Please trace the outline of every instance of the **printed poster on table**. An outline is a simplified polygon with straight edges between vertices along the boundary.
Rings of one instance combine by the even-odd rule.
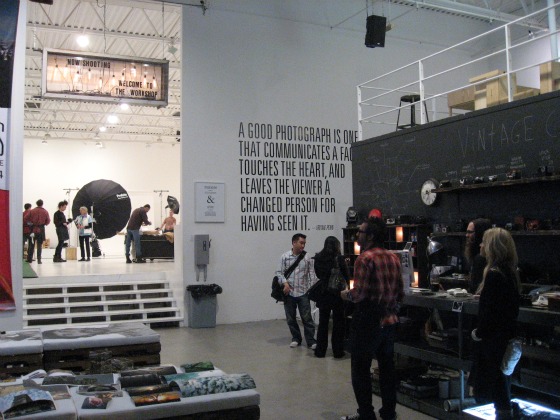
[[[15,303],[13,293],[10,257],[9,214],[9,192],[8,188],[9,172],[8,154],[9,146],[9,129],[14,58],[19,6],[19,0],[4,0],[0,9],[0,49],[0,92],[3,92],[0,96],[0,311],[15,310]]]

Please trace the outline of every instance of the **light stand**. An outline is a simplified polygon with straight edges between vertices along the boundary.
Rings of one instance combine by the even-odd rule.
[[[70,219],[73,220],[73,218],[71,212],[72,205],[71,200],[72,191],[77,191],[81,188],[75,187],[77,188],[63,188],[63,190],[68,197],[67,200],[68,201],[67,212],[68,214],[66,220]],[[70,237],[68,246],[71,246],[71,243],[74,244],[74,241],[70,240],[72,239],[72,235],[69,234],[69,238]],[[77,243],[74,245],[77,246]]]
[[[162,193],[165,192],[169,192],[169,190],[154,190],[154,193],[159,193],[160,203],[160,219],[162,222],[164,218],[163,215],[163,200]]]

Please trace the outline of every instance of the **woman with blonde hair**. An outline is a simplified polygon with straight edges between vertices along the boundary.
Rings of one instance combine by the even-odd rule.
[[[507,376],[502,373],[500,366],[509,340],[515,337],[516,331],[516,321],[519,311],[519,300],[520,284],[517,268],[518,259],[514,240],[509,232],[501,228],[492,228],[485,232],[480,247],[482,256],[486,258],[487,263],[483,275],[483,280],[478,289],[480,295],[478,319],[478,327],[472,331],[471,337],[478,343],[478,349],[473,370],[474,378],[474,395],[479,403],[493,402],[496,412],[496,420],[512,419],[511,392],[511,376]]]
[[[80,209],[80,215],[78,215],[74,221],[79,231],[79,241],[80,245],[81,257],[80,261],[90,261],[91,252],[90,247],[90,238],[93,232],[92,225],[93,221],[92,217],[88,213],[87,207],[83,206]],[[86,259],[86,253],[87,255],[87,260]]]

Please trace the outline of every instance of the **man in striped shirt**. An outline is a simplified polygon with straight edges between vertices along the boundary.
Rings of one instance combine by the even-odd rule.
[[[354,264],[354,285],[353,289],[340,292],[342,298],[355,303],[351,333],[351,375],[354,392],[358,405],[358,413],[342,419],[377,420],[372,403],[372,386],[370,372],[372,357],[377,359],[380,375],[380,386],[382,406],[379,412],[382,420],[392,420],[396,418],[396,382],[393,358],[395,333],[398,320],[397,312],[403,297],[403,287],[400,260],[397,255],[384,249],[383,245],[387,235],[386,225],[381,218],[371,218],[361,224],[358,231],[358,243],[363,251]]]
[[[292,238],[292,249],[283,254],[276,272],[277,280],[283,287],[286,298],[284,301],[284,305],[287,322],[289,328],[292,336],[290,347],[294,348],[301,345],[302,339],[301,332],[296,317],[296,310],[298,310],[304,326],[304,334],[306,343],[308,348],[315,350],[316,346],[315,333],[315,326],[311,314],[311,308],[309,299],[307,295],[307,291],[317,280],[313,266],[313,260],[306,254],[304,250],[306,243],[306,235],[297,232]],[[305,254],[287,279],[284,274],[295,262],[302,253]]]

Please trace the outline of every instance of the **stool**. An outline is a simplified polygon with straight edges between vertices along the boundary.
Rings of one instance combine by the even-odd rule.
[[[417,125],[415,121],[415,103],[420,101],[420,95],[416,94],[406,95],[400,98],[399,108],[397,120],[396,131],[400,129],[408,128],[409,127],[413,127]],[[403,102],[406,103],[411,103],[410,110],[411,110],[410,123],[408,124],[399,125],[401,106]],[[424,102],[424,106],[426,114],[426,118],[429,123],[428,117],[428,113],[426,105],[426,102]]]

